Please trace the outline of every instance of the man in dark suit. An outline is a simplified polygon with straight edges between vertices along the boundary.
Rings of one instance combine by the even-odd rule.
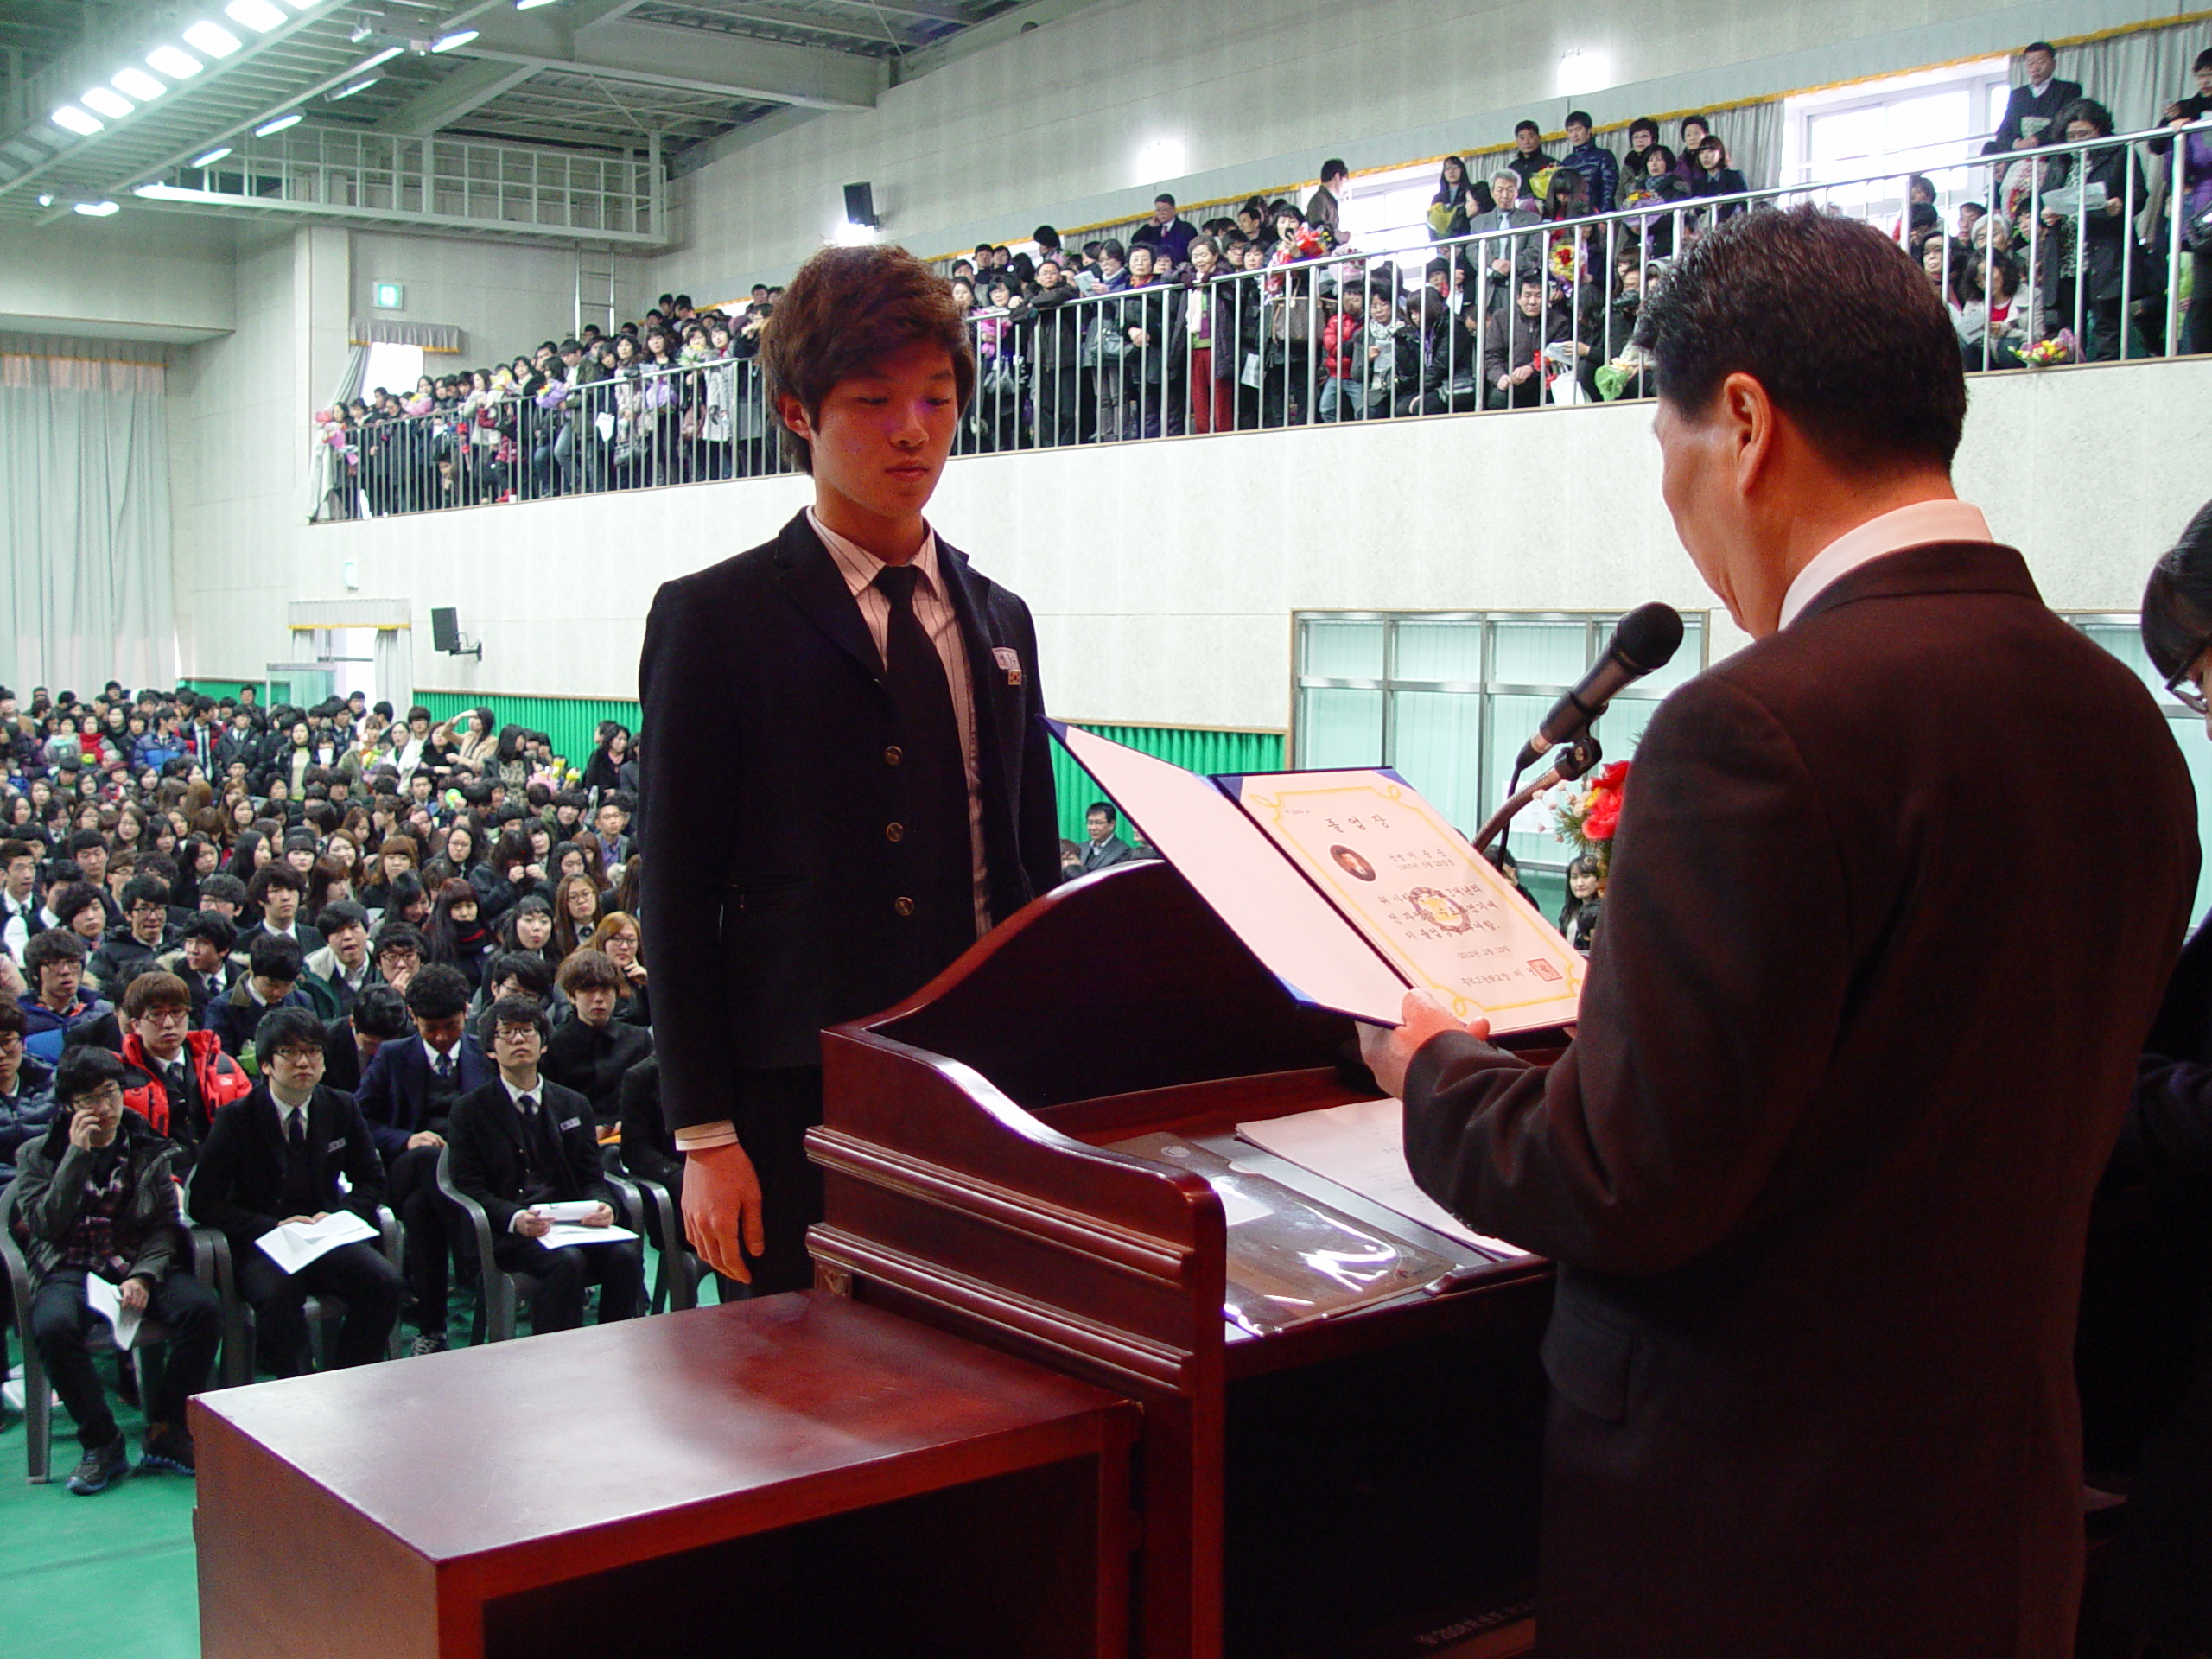
[[[416,1353],[441,1351],[447,1346],[448,1249],[461,1239],[460,1218],[438,1192],[435,1171],[455,1099],[491,1082],[493,1068],[466,1027],[469,986],[459,970],[446,963],[429,963],[411,976],[404,994],[415,1034],[379,1044],[362,1076],[357,1098],[388,1173],[392,1205],[403,1224],[406,1274],[419,1333],[413,1347]]]
[[[788,1289],[810,1281],[804,1230],[820,1213],[820,1174],[804,1157],[803,1135],[820,1116],[820,1030],[886,1007],[919,988],[997,922],[1059,880],[1056,810],[1031,618],[1022,601],[979,575],[923,518],[974,383],[973,353],[943,281],[899,249],[824,249],[792,280],[761,351],[790,454],[816,478],[817,499],[772,542],[662,588],[652,609],[641,664],[645,907],[664,1109],[686,1157],[683,1208],[691,1240],[719,1271],[748,1278],[744,1252],[760,1257],[756,1287]],[[728,736],[726,764],[690,764],[705,712]]]
[[[184,981],[191,993],[193,1029],[207,1030],[210,1007],[227,996],[242,970],[228,959],[237,940],[237,926],[226,918],[213,912],[200,912],[182,926],[175,946],[156,959],[159,965]]]
[[[365,1241],[339,1246],[289,1274],[257,1243],[278,1226],[349,1208],[374,1227],[385,1190],[385,1170],[354,1099],[322,1084],[327,1029],[309,1009],[280,1007],[264,1016],[254,1039],[264,1076],[251,1094],[218,1109],[191,1183],[194,1218],[228,1236],[240,1295],[255,1308],[260,1367],[281,1376],[301,1375],[311,1368],[303,1303],[309,1295],[334,1296],[346,1306],[334,1355],[339,1367],[368,1363],[381,1357],[399,1315],[404,1287],[400,1274],[374,1245]]]
[[[256,933],[247,949],[246,969],[225,996],[207,1005],[205,1028],[215,1035],[225,1052],[238,1058],[247,1049],[264,1014],[276,1006],[310,1007],[308,997],[296,988],[304,970],[303,957],[296,941],[280,933]]]
[[[1407,1027],[1364,1035],[1370,1066],[1405,1105],[1407,1162],[1424,1189],[1475,1225],[1557,1261],[1556,1306],[1542,1352],[1554,1391],[1546,1450],[1542,1575],[1545,1652],[1560,1659],[1941,1659],[2070,1656],[2082,1567],[2081,1455],[2071,1353],[2088,1204],[2126,1104],[2138,1050],[2180,941],[2198,864],[2190,778],[2161,715],[2133,674],[2044,609],[2024,563],[1949,486],[1966,395],[1948,318],[1911,260],[1878,232],[1805,208],[1740,216],[1700,240],[1643,313],[1657,365],[1663,494],[1693,562],[1756,643],[1672,694],[1641,741],[1574,1040],[1546,1070],[1409,998]],[[2141,845],[2124,884],[2085,880],[2111,800],[2128,799]],[[1779,321],[1823,302],[1853,325],[1815,341]],[[1988,879],[1993,837],[2002,838],[2004,879]]]
[[[572,953],[560,965],[558,987],[573,1006],[574,1016],[553,1031],[542,1060],[546,1077],[587,1097],[596,1122],[611,1125],[620,1119],[621,1084],[626,1071],[652,1057],[653,1039],[645,1028],[613,1020],[614,1008],[627,983],[620,969],[605,951],[585,950]]]
[[[540,1334],[581,1325],[585,1288],[593,1282],[601,1286],[600,1323],[634,1317],[643,1279],[641,1249],[636,1238],[550,1248],[540,1242],[554,1225],[536,1206],[596,1199],[599,1207],[582,1218],[584,1227],[607,1227],[614,1218],[588,1103],[581,1095],[543,1078],[537,1066],[551,1027],[536,999],[518,996],[501,999],[493,1007],[498,1077],[455,1101],[451,1119],[451,1173],[454,1186],[484,1206],[495,1233],[494,1260],[501,1270],[527,1274],[539,1281],[531,1306],[532,1330]]]
[[[2004,116],[1995,134],[1983,147],[1984,156],[1999,156],[2064,138],[2064,132],[2053,132],[2059,113],[2083,95],[2081,84],[2056,79],[2056,51],[2049,42],[2037,41],[2025,48],[2021,56],[2028,82],[2011,88]]]
[[[1101,801],[1091,804],[1086,812],[1087,839],[1079,869],[1084,874],[1133,861],[1135,850],[1117,834],[1118,811],[1110,803]]]

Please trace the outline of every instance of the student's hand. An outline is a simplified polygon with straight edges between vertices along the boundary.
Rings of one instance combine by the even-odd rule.
[[[647,981],[647,971],[643,963],[633,960],[623,970],[635,985],[644,986]]]
[[[528,878],[543,883],[547,879],[544,867],[541,864],[532,863],[524,867],[524,874]]]
[[[512,1230],[518,1236],[528,1238],[540,1238],[550,1233],[554,1224],[547,1217],[531,1210],[524,1210],[517,1212],[511,1224]]]
[[[1413,1058],[1429,1039],[1447,1032],[1462,1032],[1486,1041],[1491,1029],[1486,1019],[1478,1018],[1463,1024],[1429,993],[1408,990],[1402,1002],[1402,1025],[1392,1029],[1361,1023],[1357,1027],[1362,1059],[1387,1094],[1402,1099],[1406,1071]]]
[[[601,1202],[582,1218],[581,1224],[587,1227],[604,1228],[612,1224],[614,1218],[611,1207]]]
[[[309,1224],[321,1217],[301,1214],[296,1214],[282,1218],[278,1225],[284,1226],[297,1224]]]
[[[442,1136],[428,1130],[417,1132],[410,1135],[406,1143],[406,1149],[410,1150],[424,1147],[442,1147],[446,1144]]]
[[[2012,148],[2016,151],[2029,149],[2037,147],[2037,141],[2034,137],[2024,135],[2014,140]]]
[[[67,1138],[70,1145],[80,1150],[97,1150],[99,1144],[92,1137],[99,1121],[95,1114],[79,1111],[72,1114]]]
[[[119,1287],[118,1300],[122,1308],[128,1311],[143,1312],[148,1306],[151,1282],[143,1276],[135,1275],[125,1280]]]
[[[748,1284],[752,1276],[744,1258],[747,1252],[758,1257],[766,1249],[761,1188],[752,1161],[741,1145],[733,1144],[686,1153],[682,1198],[686,1237],[709,1266],[727,1276]]]

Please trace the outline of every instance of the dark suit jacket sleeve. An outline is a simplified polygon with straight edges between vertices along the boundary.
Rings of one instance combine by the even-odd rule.
[[[673,1192],[680,1192],[683,1169],[681,1160],[666,1150],[667,1136],[658,1099],[649,1084],[657,1075],[657,1068],[635,1066],[624,1076],[620,1089],[621,1158],[626,1169],[632,1175],[661,1184]]]
[[[1815,789],[1789,737],[1749,696],[1710,676],[1678,690],[1661,709],[1639,748],[1576,1040],[1547,1072],[1467,1036],[1442,1035],[1425,1046],[1408,1071],[1404,1113],[1407,1163],[1423,1189],[1479,1229],[1573,1265],[1615,1273],[1657,1273],[1683,1262],[1727,1235],[1745,1216],[1821,1077],[1840,1025],[1850,964],[1842,868]]]
[[[487,1089],[475,1090],[455,1100],[449,1120],[450,1175],[455,1188],[483,1206],[495,1234],[506,1232],[521,1205],[496,1190],[492,1184],[491,1159],[500,1135],[491,1116]]]
[[[665,1119],[672,1129],[728,1119],[733,1111],[734,1082],[727,1041],[726,976],[721,962],[723,899],[729,875],[711,855],[702,858],[698,836],[736,822],[745,755],[720,753],[711,765],[688,765],[702,713],[740,706],[725,618],[688,581],[664,584],[650,611],[639,670],[644,908],[654,918],[645,947],[654,993]],[[739,723],[722,721],[722,729],[734,733]]]
[[[339,1105],[346,1141],[343,1166],[349,1189],[346,1196],[346,1206],[375,1225],[378,1208],[387,1201],[385,1166],[365,1118],[353,1096],[334,1088],[327,1092]]]
[[[238,1241],[255,1240],[280,1224],[281,1217],[257,1208],[251,1201],[254,1196],[241,1191],[244,1161],[253,1131],[249,1115],[258,1103],[258,1092],[219,1109],[199,1155],[190,1185],[194,1220]]]
[[[381,1045],[360,1079],[354,1098],[365,1122],[366,1130],[377,1149],[387,1158],[395,1157],[405,1150],[411,1130],[401,1122],[404,1111],[395,1074],[396,1042]]]
[[[1052,741],[1044,721],[1046,710],[1033,620],[1026,603],[1016,597],[1024,663],[1027,665],[1027,685],[1028,712],[1025,723],[1020,796],[1014,804],[1020,856],[1032,893],[1039,896],[1060,885],[1058,810],[1052,762]]]

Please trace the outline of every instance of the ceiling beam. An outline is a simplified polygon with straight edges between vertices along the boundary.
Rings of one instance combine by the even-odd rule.
[[[868,42],[879,46],[915,47],[924,43],[889,28],[887,21],[874,18],[844,19],[821,13],[796,12],[765,5],[689,3],[689,0],[682,0],[683,10],[699,19],[720,18]],[[636,21],[632,27],[685,30],[695,37],[701,32],[716,35],[728,33],[700,24],[667,22],[647,19]]]
[[[486,104],[511,91],[538,73],[532,67],[505,63],[482,61],[464,65],[387,114],[377,124],[383,131],[424,137],[451,126]]]
[[[943,0],[833,0],[833,3],[845,4],[859,10],[956,24],[964,28],[974,22],[960,7]]]
[[[564,19],[543,22],[550,10],[486,17],[480,36],[447,55],[528,70],[555,71],[607,80],[698,92],[737,100],[845,112],[871,108],[886,83],[886,72],[878,60],[847,53],[692,29],[672,29],[609,20],[579,32]]]

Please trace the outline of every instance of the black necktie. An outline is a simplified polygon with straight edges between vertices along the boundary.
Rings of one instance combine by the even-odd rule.
[[[974,886],[966,770],[950,687],[941,658],[912,607],[919,571],[912,565],[886,567],[874,581],[890,602],[886,645],[886,683],[893,701],[899,736],[899,818],[885,831],[893,842],[900,890],[894,906],[896,925],[907,931],[900,996],[919,987],[975,942]]]
[[[304,1106],[289,1114],[283,1212],[286,1215],[307,1215],[315,1212],[314,1185],[308,1166]]]

